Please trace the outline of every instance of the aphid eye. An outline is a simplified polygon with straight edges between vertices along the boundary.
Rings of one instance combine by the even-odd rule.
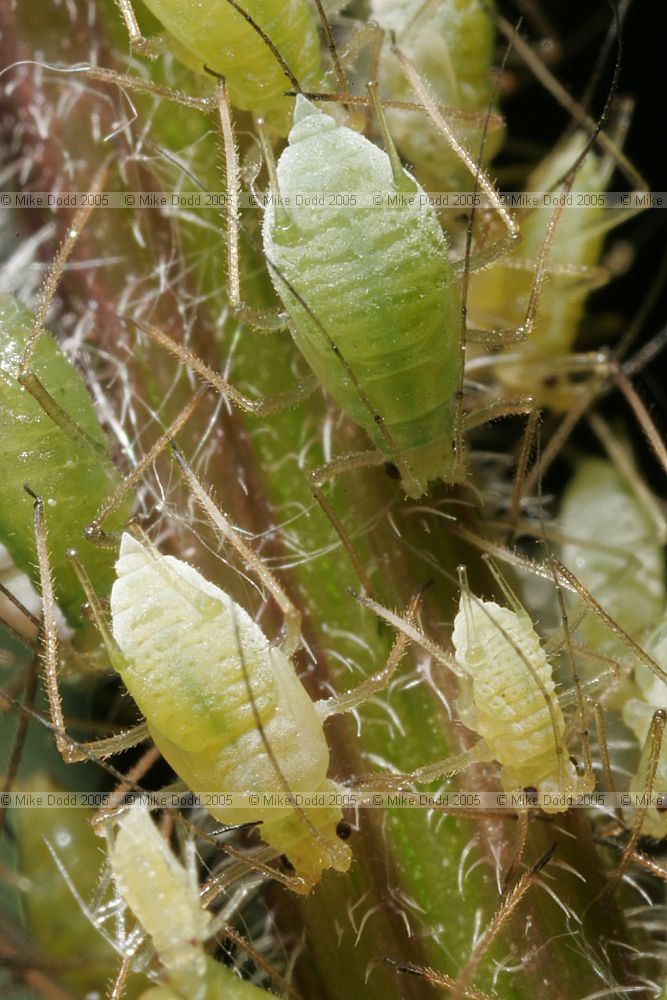
[[[656,808],[657,813],[667,813],[667,793],[660,793],[657,799]]]
[[[526,786],[523,791],[527,801],[533,804],[538,804],[538,789],[534,786]]]
[[[282,854],[279,859],[279,864],[285,871],[289,872],[293,872],[296,870],[285,854]]]
[[[336,829],[336,834],[338,838],[344,841],[350,838],[352,832],[352,828],[350,824],[344,820],[338,822]]]
[[[384,467],[385,471],[389,478],[396,480],[400,480],[400,472],[397,466],[392,462],[386,462]]]

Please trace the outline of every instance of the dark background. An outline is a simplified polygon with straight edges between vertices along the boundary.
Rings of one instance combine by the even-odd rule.
[[[623,24],[619,96],[632,96],[636,103],[624,150],[654,192],[667,190],[667,3],[656,0],[633,0],[627,5]],[[646,211],[610,234],[609,243],[619,239],[628,240],[634,249],[634,262],[627,272],[591,296],[589,330],[613,331],[607,342],[615,342],[653,293],[657,299],[642,323],[636,345],[648,342],[667,324],[667,208]],[[610,2],[595,0],[555,0],[533,4],[528,0],[499,3],[499,9],[513,24],[523,12],[523,32],[534,39],[541,37],[539,27],[530,16],[530,8],[538,8],[553,29],[561,55],[552,65],[553,72],[575,98],[584,95],[613,19]],[[546,152],[570,123],[568,115],[521,66],[510,58],[510,86],[517,88],[502,100],[503,113],[508,117],[508,134],[523,137],[527,148],[537,142]],[[667,348],[633,380],[663,438],[667,440]],[[623,418],[637,447],[641,468],[663,498],[667,493],[664,475],[650,452],[642,447],[641,438],[618,392],[601,404],[608,420]],[[595,119],[603,109],[619,48],[613,44],[589,109]],[[598,449],[583,427],[574,437],[575,447]],[[628,190],[628,183],[617,171],[609,184],[610,190]],[[506,160],[517,152],[510,147],[504,155]]]

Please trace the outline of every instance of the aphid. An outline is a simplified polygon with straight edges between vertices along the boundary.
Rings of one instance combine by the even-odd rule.
[[[380,26],[392,34],[402,51],[428,83],[433,94],[440,104],[457,110],[455,132],[460,141],[475,153],[473,143],[481,138],[482,130],[480,123],[460,121],[461,112],[472,112],[481,118],[489,109],[493,87],[491,65],[494,53],[495,31],[492,20],[482,5],[466,0],[371,0],[371,13]],[[440,135],[422,112],[387,108],[386,113],[388,124],[399,151],[413,167],[414,173],[426,186],[439,191],[465,190],[470,185],[470,176],[462,167],[460,159],[444,146]],[[414,100],[412,91],[395,57],[384,47],[379,62],[378,82],[383,96],[404,101]],[[490,160],[501,145],[503,133],[495,115],[488,120],[496,125],[489,129],[484,150],[484,161]]]
[[[263,227],[264,247],[274,285],[288,312],[293,338],[323,387],[372,438],[378,453],[359,455],[349,469],[390,460],[400,468],[405,493],[418,499],[433,480],[457,481],[462,475],[462,456],[454,456],[452,400],[460,379],[461,324],[460,303],[454,272],[447,258],[447,241],[421,187],[401,166],[387,133],[389,156],[360,135],[338,124],[303,98],[298,98],[289,144],[278,161],[274,193],[290,205],[266,208]],[[353,192],[370,203],[353,208],[344,195],[332,198],[332,192]],[[385,205],[379,211],[371,197],[381,198]]]
[[[459,679],[458,716],[465,725],[481,737],[470,750],[402,775],[390,775],[374,782],[393,786],[410,782],[429,782],[446,775],[453,775],[476,763],[495,761],[502,766],[501,786],[508,791],[534,790],[535,802],[547,813],[558,813],[568,810],[571,797],[592,790],[595,780],[588,760],[583,775],[573,762],[566,745],[566,723],[556,692],[551,663],[528,614],[504,579],[494,569],[494,574],[510,606],[506,607],[475,597],[469,590],[465,569],[460,568],[461,597],[452,635],[455,657],[450,656],[414,629],[405,628],[395,616],[367,598],[363,602],[454,671]]]
[[[232,0],[207,0],[195,4],[174,0],[144,0],[145,5],[165,27],[167,34],[164,40],[177,57],[192,69],[203,73],[205,67],[226,78],[232,103],[239,108],[264,117],[282,132],[287,130],[293,103],[285,94],[291,83],[305,90],[321,81],[320,45],[314,8],[307,0],[243,0],[237,3]],[[139,51],[152,51],[140,34],[131,0],[121,0],[119,6],[129,31],[131,44]],[[285,67],[291,71],[291,78],[286,76]]]
[[[186,563],[152,550],[124,532],[111,595],[112,637],[108,632],[89,582],[81,576],[116,667],[144,715],[150,735],[166,760],[194,792],[257,797],[257,803],[210,808],[211,814],[229,823],[262,822],[261,835],[295,869],[294,889],[307,894],[327,867],[346,872],[351,862],[351,850],[345,842],[350,831],[335,800],[339,786],[327,777],[329,753],[321,724],[331,715],[350,711],[386,686],[405,650],[407,640],[398,636],[384,669],[341,696],[313,703],[298,679],[289,656],[299,647],[299,615],[276,580],[216,507],[183,458],[176,452],[190,489],[221,536],[231,542],[280,605],[286,619],[285,636],[280,644],[271,643],[256,623],[231,598]],[[145,738],[146,727],[95,744],[73,745],[65,730],[57,683],[58,644],[49,595],[44,592],[47,689],[58,748],[68,761],[105,756]],[[305,812],[287,798],[285,807],[262,806],[264,793],[291,796],[299,791],[318,796],[317,805]],[[40,569],[43,581],[49,578],[42,507],[39,498],[35,501]],[[407,615],[414,615],[415,601]]]
[[[178,860],[152,821],[145,805],[138,802],[118,817],[116,834],[109,846],[109,862],[119,892],[150,938],[164,970],[165,982],[144,992],[140,1000],[174,1000],[178,997],[187,997],[193,1000],[215,1000],[223,996],[232,1000],[259,1000],[267,997],[266,992],[239,978],[228,968],[205,954],[203,946],[206,940],[220,931],[222,925],[201,906],[197,876],[194,843],[190,838],[185,844],[186,866]],[[134,941],[134,952],[141,943]]]
[[[560,529],[565,537],[561,550],[561,559],[584,585],[593,597],[630,636],[636,638],[660,621],[665,608],[666,590],[664,559],[665,530],[661,515],[649,496],[637,496],[632,483],[611,460],[603,458],[588,457],[580,461],[562,496],[559,520]],[[605,623],[592,613],[587,613],[577,632],[590,649],[609,650],[617,646],[617,639]]]
[[[604,193],[615,162],[610,155],[602,157],[590,150],[576,173],[577,194],[555,190],[551,200],[528,212],[521,224],[521,245],[513,254],[496,263],[494,269],[471,274],[469,304],[472,322],[481,327],[494,327],[499,323],[516,326],[523,321],[532,298],[539,294],[534,321],[524,340],[512,347],[510,357],[494,366],[495,373],[508,386],[525,385],[528,380],[538,399],[546,405],[561,409],[571,404],[573,389],[569,375],[586,370],[586,357],[570,356],[584,311],[586,295],[607,280],[607,272],[599,266],[605,232],[611,224],[604,208]],[[535,196],[547,195],[585,152],[587,138],[583,132],[576,132],[553,150],[530,175],[526,190]],[[534,274],[559,198],[564,202],[549,249],[549,265],[541,288],[534,287]],[[588,372],[601,365],[600,357],[588,358]],[[559,359],[559,367],[554,368],[554,359]],[[616,223],[624,220],[613,216]],[[568,197],[575,199],[568,205]]]
[[[55,979],[63,986],[85,997],[113,975],[117,963],[115,952],[84,914],[70,887],[74,887],[81,899],[93,899],[99,887],[100,843],[90,826],[95,810],[64,805],[39,808],[15,808],[10,817],[18,854],[18,871],[27,884],[20,900],[26,925],[43,958],[53,962]],[[18,787],[19,792],[63,795],[64,789],[42,772],[37,772]],[[127,992],[128,999],[137,995],[137,979],[133,976]],[[68,871],[66,879],[61,869]]]
[[[34,331],[34,316],[12,296],[3,294],[0,298],[0,463],[4,471],[0,492],[0,539],[9,551],[16,565],[38,582],[35,570],[32,502],[23,487],[26,482],[43,497],[48,507],[53,533],[52,563],[57,583],[57,599],[71,624],[81,624],[81,594],[79,585],[66,556],[67,549],[81,544],[83,528],[122,479],[108,455],[108,444],[82,377],[62,352],[52,337],[45,333],[38,340],[32,362],[32,371],[64,414],[86,437],[69,434],[69,425],[56,422],[60,415],[52,416],[18,380],[25,349]],[[81,558],[99,591],[109,590],[113,577],[113,562],[108,552],[87,544]],[[115,524],[120,525],[126,521],[129,511],[127,501],[116,515]]]
[[[329,755],[319,712],[304,690],[284,649],[272,646],[254,621],[223,592],[182,561],[152,553],[131,536],[124,533],[111,596],[112,632],[124,659],[119,672],[147,720],[152,739],[175,771],[196,792],[229,791],[264,796],[268,791],[308,792],[330,797],[338,787],[326,777]],[[351,851],[335,832],[343,816],[338,808],[308,810],[308,828],[300,815],[287,805],[283,810],[243,807],[211,809],[213,815],[229,824],[262,820],[261,837],[288,859],[310,888],[327,866],[346,872],[351,862]],[[275,773],[277,761],[282,779]]]

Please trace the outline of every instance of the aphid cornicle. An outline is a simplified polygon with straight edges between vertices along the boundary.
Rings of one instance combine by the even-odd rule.
[[[236,792],[260,797],[268,791],[319,793],[326,798],[338,788],[327,776],[329,753],[322,727],[322,717],[301,684],[286,653],[271,644],[257,624],[230,597],[181,560],[149,551],[127,533],[123,535],[111,597],[112,631],[123,658],[116,665],[126,685],[147,720],[151,736],[166,760],[193,791],[205,793]],[[351,848],[336,834],[342,815],[338,807],[309,808],[306,819],[291,807],[262,809],[249,806],[209,809],[213,816],[227,823],[262,822],[261,837],[289,861],[310,889],[327,867],[346,872],[351,862]],[[272,747],[273,759],[268,755],[264,739]]]
[[[321,80],[320,46],[314,9],[307,0],[242,0],[236,7],[225,0],[207,0],[189,4],[181,0],[144,0],[145,5],[165,27],[170,36],[166,42],[177,57],[195,71],[203,72],[205,66],[226,78],[232,102],[236,107],[265,117],[282,132],[287,130],[293,99],[284,95],[291,84],[275,54],[240,10],[246,12],[268,37],[304,89]],[[120,4],[129,26],[131,3]]]
[[[359,134],[339,124],[299,96],[288,144],[277,164],[278,194],[291,205],[277,210],[270,203],[263,224],[264,247],[275,287],[286,307],[294,340],[323,387],[356,422],[366,429],[381,453],[387,454],[387,431],[410,469],[415,483],[405,491],[416,498],[426,492],[428,481],[453,478],[452,422],[451,399],[457,384],[461,316],[458,287],[447,257],[447,241],[420,185],[405,171],[394,173],[388,155]],[[359,205],[333,193],[355,195],[367,202]],[[372,202],[373,195],[383,200],[383,208]],[[349,369],[335,356],[332,342]],[[396,196],[395,209],[386,198]]]

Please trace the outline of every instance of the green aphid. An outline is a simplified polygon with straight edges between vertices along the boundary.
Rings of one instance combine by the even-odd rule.
[[[286,207],[278,210],[271,204],[264,215],[264,247],[274,284],[288,312],[293,338],[323,387],[357,423],[366,429],[377,447],[390,461],[397,452],[405,459],[414,481],[402,483],[408,494],[419,498],[432,480],[455,481],[451,401],[457,385],[461,319],[458,286],[447,256],[448,244],[436,216],[420,186],[406,170],[397,175],[387,154],[358,133],[340,125],[299,96],[288,146],[277,163],[277,184]],[[357,199],[356,205],[344,197],[347,192]],[[394,441],[393,453],[388,446],[388,434]]]
[[[33,520],[33,499],[25,492],[24,483],[45,501],[48,538],[57,599],[71,626],[81,625],[81,589],[66,554],[69,548],[76,548],[97,592],[107,594],[113,581],[113,557],[110,552],[84,540],[83,531],[122,478],[108,455],[108,444],[82,377],[49,334],[44,332],[37,344],[31,368],[55,401],[90,440],[90,448],[72,439],[42,408],[17,379],[21,357],[34,327],[32,313],[11,295],[0,295],[0,466],[3,470],[0,486],[0,542],[6,546],[16,564],[39,586]],[[109,521],[109,527],[120,526],[129,518],[129,501]]]
[[[226,79],[231,101],[236,107],[264,117],[283,133],[287,131],[294,99],[284,96],[292,85],[275,53],[252,24],[244,17],[242,11],[250,17],[271,42],[303,89],[320,82],[322,74],[317,20],[313,6],[306,0],[246,0],[237,4],[222,0],[201,0],[197,3],[186,3],[181,0],[144,0],[146,6],[164,26],[168,34],[164,41],[179,59],[195,71],[203,72],[205,66]]]

